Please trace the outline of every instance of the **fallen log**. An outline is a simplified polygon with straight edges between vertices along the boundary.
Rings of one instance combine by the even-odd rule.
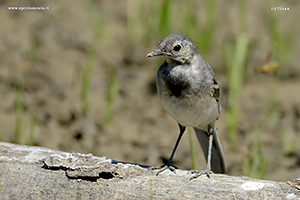
[[[115,161],[105,157],[96,157],[90,154],[70,153],[63,152],[40,147],[33,147],[0,142],[0,199],[300,199],[300,191],[295,187],[286,183],[282,182],[252,179],[247,177],[239,176],[231,176],[219,174],[212,174],[209,179],[204,175],[196,179],[189,180],[190,175],[184,170],[176,170],[176,173],[167,170],[156,176],[156,172],[147,169],[147,166],[141,166],[134,164],[128,164]]]

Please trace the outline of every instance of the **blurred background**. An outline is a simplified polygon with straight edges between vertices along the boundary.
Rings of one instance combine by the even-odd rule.
[[[187,34],[197,45],[204,58],[215,71],[221,90],[222,112],[217,124],[230,175],[244,175],[257,178],[285,181],[299,177],[300,171],[300,44],[299,16],[300,2],[296,0],[241,1],[235,0],[203,0],[199,1],[161,0],[144,1],[132,0],[85,0],[47,1],[22,0],[16,1],[1,0],[0,8],[0,141],[45,147],[70,152],[91,153],[98,156],[105,156],[115,160],[151,165],[162,165],[169,157],[179,133],[177,124],[162,107],[157,95],[155,83],[156,71],[163,61],[161,58],[150,59],[145,56],[155,49],[159,41],[166,35],[176,32]],[[181,142],[174,159],[174,165],[181,169],[203,169],[206,164],[202,151],[192,130],[188,128]],[[40,6],[49,7],[49,11],[11,11],[9,6]]]

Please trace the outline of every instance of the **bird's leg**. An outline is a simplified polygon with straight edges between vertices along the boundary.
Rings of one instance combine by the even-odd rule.
[[[214,125],[213,127],[209,125],[208,131],[209,137],[209,144],[207,160],[207,164],[205,169],[203,170],[193,170],[189,171],[193,174],[197,174],[193,176],[189,179],[191,180],[196,178],[202,175],[202,174],[206,174],[208,178],[210,178],[211,166],[211,161],[212,147],[213,137],[214,129]]]
[[[173,166],[173,164],[172,163],[175,152],[178,146],[184,132],[186,128],[186,127],[179,124],[180,132],[178,138],[174,147],[171,155],[169,159],[165,165],[159,166],[158,167],[154,166],[155,167],[150,167],[151,170],[160,169],[160,171],[155,175],[157,175],[162,172],[166,170],[167,169],[168,169],[175,173],[175,169],[177,169],[177,167]]]

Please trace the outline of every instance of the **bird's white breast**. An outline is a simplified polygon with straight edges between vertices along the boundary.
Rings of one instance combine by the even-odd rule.
[[[219,115],[218,106],[216,101],[212,97],[206,98],[198,96],[194,96],[187,94],[181,97],[177,97],[172,95],[171,96],[169,91],[164,87],[158,88],[158,93],[163,106],[168,113],[179,123],[184,126],[188,126],[195,127],[201,130],[207,131],[208,125],[215,122]]]

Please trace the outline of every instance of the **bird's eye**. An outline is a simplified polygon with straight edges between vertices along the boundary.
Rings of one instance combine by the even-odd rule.
[[[177,52],[180,51],[181,47],[181,45],[177,44],[177,45],[173,47],[173,50]]]

